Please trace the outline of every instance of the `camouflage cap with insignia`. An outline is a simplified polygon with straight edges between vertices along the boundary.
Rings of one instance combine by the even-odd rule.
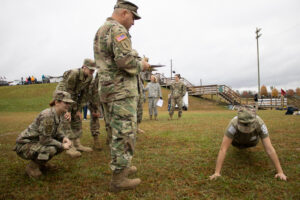
[[[54,96],[54,100],[57,100],[62,101],[68,103],[74,103],[74,102],[71,97],[71,95],[67,92],[63,91],[59,91],[59,90],[55,92]]]
[[[85,59],[83,65],[90,69],[91,70],[96,70],[96,64],[94,60],[90,59],[86,58],[88,59]]]
[[[137,12],[138,8],[139,7],[134,4],[128,1],[122,0],[118,0],[116,6],[115,4],[114,9],[119,8],[127,9],[127,10],[131,11],[134,16],[135,20],[137,20],[141,19],[141,18]]]
[[[240,108],[239,107],[238,114],[238,128],[241,132],[245,133],[249,133],[255,130],[256,128],[256,123],[254,123],[256,120],[256,110],[254,107],[250,106],[244,106]]]

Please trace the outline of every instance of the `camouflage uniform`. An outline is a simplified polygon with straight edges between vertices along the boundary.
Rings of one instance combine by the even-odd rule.
[[[186,88],[185,84],[180,81],[178,82],[175,81],[171,86],[170,88],[171,90],[171,106],[169,114],[171,118],[172,117],[174,113],[176,103],[178,106],[178,117],[181,117],[182,115],[183,97],[186,93]]]
[[[91,83],[90,86],[88,102],[88,107],[91,113],[90,122],[90,127],[91,135],[93,136],[97,136],[101,133],[99,131],[100,127],[99,118],[92,115],[92,113],[99,113],[100,111],[100,100],[98,92],[98,83],[99,79],[97,74],[95,78]]]
[[[139,94],[137,100],[137,124],[140,124],[142,122],[143,114],[143,104],[145,100],[144,86],[144,84],[141,75],[139,75],[141,74],[137,75],[138,83],[138,92]]]
[[[130,36],[126,28],[112,18],[108,18],[104,25],[100,27],[96,34],[94,42],[94,54],[97,67],[99,67],[98,73],[99,77],[99,89],[100,101],[102,102],[106,119],[112,132],[111,151],[111,156],[112,160],[110,166],[114,173],[122,170],[130,166],[134,151],[136,134],[137,118],[137,98],[138,94],[137,81],[137,76],[142,69],[141,60],[136,51],[132,50]]]
[[[81,137],[82,133],[82,123],[79,116],[75,114],[79,111],[82,112],[82,103],[86,103],[84,101],[84,97],[88,92],[89,86],[92,80],[92,76],[85,76],[82,68],[78,68],[80,69],[74,69],[67,71],[63,74],[63,80],[57,85],[56,90],[65,91],[71,94],[71,98],[75,103],[71,106],[69,111],[71,112],[71,127],[73,134],[70,135],[70,139],[76,139]]]
[[[63,138],[71,134],[71,131],[63,115],[59,116],[57,114],[54,107],[52,107],[42,111],[30,126],[20,134],[16,141],[15,152],[22,158],[27,160],[31,160],[43,162],[49,161],[53,156],[63,151],[62,142]]]
[[[144,90],[149,90],[148,97],[148,103],[149,111],[149,115],[152,116],[154,110],[154,115],[157,116],[157,108],[156,104],[159,97],[162,98],[161,88],[160,87],[159,83],[155,83],[149,82],[151,83],[148,83]]]

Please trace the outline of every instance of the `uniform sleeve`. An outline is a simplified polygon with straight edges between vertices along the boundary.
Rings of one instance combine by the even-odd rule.
[[[114,56],[115,56],[114,59],[117,65],[117,67],[131,75],[135,75],[141,72],[142,71],[142,67],[141,60],[136,51],[132,49],[131,41],[129,37],[130,37],[128,33],[125,29],[124,29],[117,26],[112,28],[112,40]]]
[[[69,138],[71,136],[72,132],[70,124],[64,117],[61,117],[61,120],[57,130],[57,136],[60,141],[63,141],[61,140],[65,137]]]
[[[160,97],[162,97],[161,88],[159,83],[157,83],[158,90],[159,96]]]
[[[262,140],[263,139],[269,136],[268,130],[263,120],[258,116],[257,117],[258,122],[259,126],[258,124],[258,130],[257,128],[259,135],[259,136]]]
[[[184,84],[182,84],[182,95],[183,97],[186,93],[186,85]]]
[[[54,131],[54,123],[55,123],[53,118],[51,117],[44,117],[42,120],[41,118],[39,130],[40,132],[39,140],[41,145],[46,146],[54,146],[61,149],[62,147],[62,143],[57,140],[53,138],[52,134]]]
[[[233,121],[236,120],[235,118],[231,120],[226,129],[225,134],[226,136],[232,139],[233,139],[235,134],[236,134],[237,130],[235,126],[234,125]]]
[[[76,71],[74,71],[72,70],[66,80],[66,90],[69,94],[70,92],[71,97],[74,102],[72,105],[71,107],[70,105],[70,111],[73,107],[74,110],[78,109],[78,106],[76,102],[77,102],[77,98],[76,95],[79,95],[74,91],[76,91],[76,87],[77,75]]]

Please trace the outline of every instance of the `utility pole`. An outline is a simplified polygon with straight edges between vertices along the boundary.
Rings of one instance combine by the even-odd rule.
[[[256,32],[257,47],[257,55],[258,71],[258,98],[262,97],[261,96],[260,91],[260,74],[259,59],[259,43],[258,41],[259,37],[263,34],[259,34],[259,33],[261,30],[261,28],[256,28],[255,34]]]
[[[170,76],[172,81],[172,71],[173,73],[172,66],[172,58],[171,61],[171,75]]]

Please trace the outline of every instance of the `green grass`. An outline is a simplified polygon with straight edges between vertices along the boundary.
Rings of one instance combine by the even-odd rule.
[[[263,149],[261,142],[257,147],[241,151],[230,147],[222,169],[222,177],[215,181],[209,181],[208,177],[214,173],[215,162],[225,128],[235,112],[224,109],[211,102],[191,98],[194,109],[184,112],[182,120],[167,121],[168,113],[163,108],[159,112],[159,121],[149,121],[145,108],[144,119],[140,127],[147,133],[138,135],[135,155],[132,163],[138,167],[137,177],[142,178],[142,184],[132,191],[126,191],[116,194],[108,192],[108,186],[111,174],[108,165],[110,161],[109,148],[105,144],[105,133],[103,121],[101,119],[101,143],[104,149],[90,153],[83,153],[83,156],[77,159],[72,159],[63,153],[50,160],[60,168],[53,171],[48,171],[38,180],[32,180],[26,176],[24,170],[28,161],[22,160],[12,150],[17,134],[29,125],[38,113],[34,111],[30,112],[16,112],[16,110],[0,112],[0,199],[149,199],[296,199],[300,199],[300,139],[299,135],[300,129],[299,116],[285,116],[283,111],[268,110],[257,112],[267,124],[272,142],[278,154],[284,171],[288,177],[288,181],[284,182],[274,179],[275,169]],[[90,134],[88,121],[84,121],[82,143],[89,146],[93,145]],[[169,91],[164,91],[164,95]]]
[[[53,91],[54,91],[57,84],[55,82],[51,84],[40,84],[26,85],[8,86],[0,87],[0,112],[6,112],[4,111],[15,112],[23,112],[34,111],[39,112],[44,109],[47,108],[49,103],[52,98]]]

